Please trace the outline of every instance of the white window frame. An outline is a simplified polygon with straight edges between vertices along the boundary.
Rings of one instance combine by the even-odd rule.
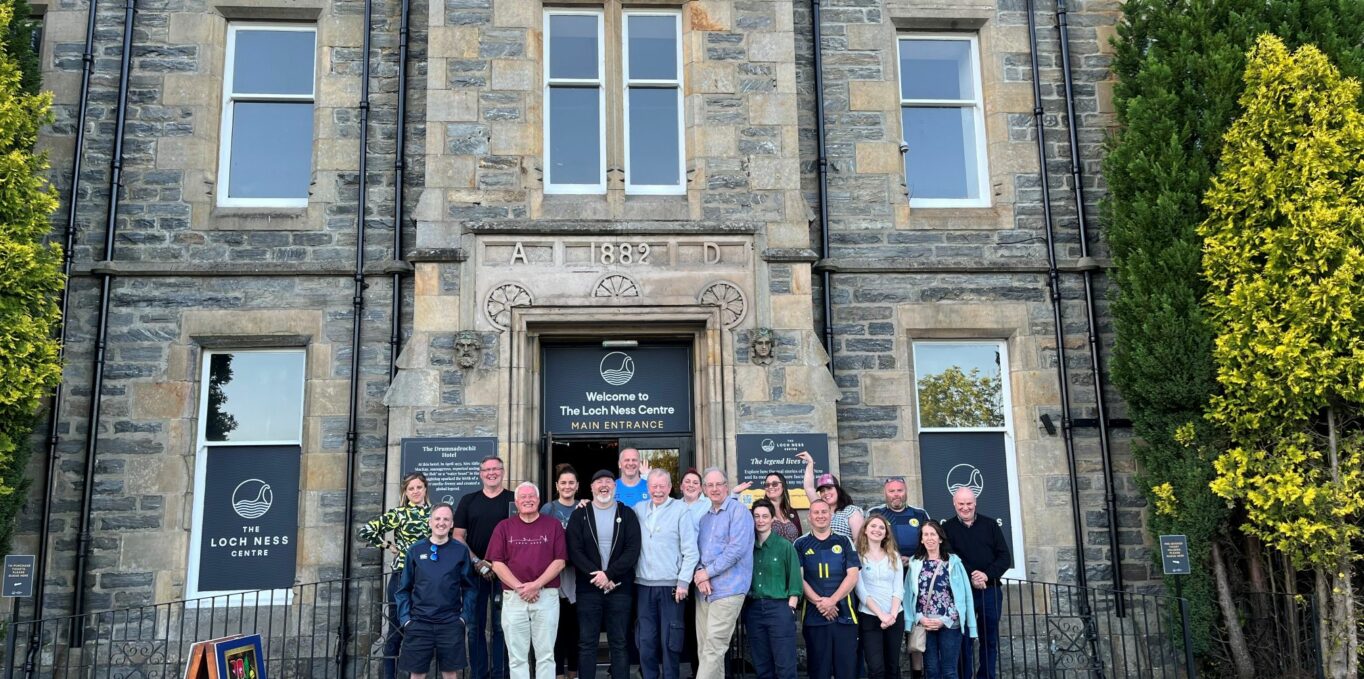
[[[208,410],[209,375],[212,356],[222,354],[237,355],[251,353],[289,353],[302,355],[304,370],[299,387],[298,402],[306,404],[304,399],[307,379],[307,354],[304,348],[279,348],[275,349],[246,349],[204,350],[201,355],[199,400],[197,411],[194,486],[187,575],[185,586],[185,598],[189,607],[203,606],[245,606],[263,604],[289,604],[294,594],[292,588],[269,590],[270,596],[258,595],[258,590],[199,590],[198,582],[204,511],[202,500],[205,496],[207,452],[208,447],[296,445],[302,448],[303,420],[306,415],[306,409],[300,418],[297,438],[285,440],[206,441]]]
[[[544,193],[549,194],[606,194],[606,179],[607,161],[606,148],[607,126],[605,54],[606,35],[603,9],[576,9],[548,8],[543,11],[542,25],[543,45],[543,105]],[[599,118],[598,122],[599,154],[598,182],[594,184],[551,184],[552,170],[551,129],[551,88],[557,86],[596,86],[598,94]],[[597,79],[568,78],[551,78],[551,20],[552,16],[594,16],[597,21]]]
[[[906,42],[930,40],[967,41],[970,46],[970,70],[973,82],[973,99],[906,99],[903,89],[903,73],[897,73],[897,87],[900,91],[901,137],[903,144],[906,136],[903,127],[903,111],[906,107],[925,108],[932,107],[973,109],[977,179],[980,195],[975,198],[914,198],[906,170],[904,178],[907,186],[911,189],[910,207],[937,208],[990,207],[992,189],[989,176],[988,155],[988,145],[986,137],[979,42],[977,35],[956,33],[902,33],[897,36],[896,66],[899,71],[901,49]]]
[[[627,194],[646,195],[680,195],[686,193],[686,178],[685,113],[682,91],[683,60],[682,49],[682,18],[679,10],[623,10],[621,23],[622,85],[622,108],[623,112],[625,187]],[[677,112],[678,182],[674,185],[638,185],[633,183],[630,162],[631,155],[630,140],[630,91],[632,87],[666,89],[671,88],[676,92]],[[633,16],[667,16],[675,19],[675,79],[669,80],[647,79],[631,79],[630,74],[629,51],[629,18]]]
[[[1004,434],[1004,451],[1006,471],[1009,476],[1009,504],[1011,515],[1012,560],[1013,566],[1002,576],[1007,579],[1025,579],[1026,549],[1022,526],[1024,519],[1021,502],[1021,480],[1018,474],[1015,431],[1011,395],[1010,364],[1007,341],[982,339],[978,340],[914,340],[911,346],[911,357],[915,370],[913,382],[916,436],[922,433],[998,432]],[[917,348],[924,345],[974,347],[994,347],[1000,354],[1001,404],[1005,425],[996,427],[923,427],[920,421],[922,411],[919,400],[918,375],[919,362]]]
[[[297,198],[234,198],[229,195],[234,104],[239,101],[246,102],[311,102],[316,113],[317,67],[317,26],[308,24],[237,22],[232,22],[228,25],[223,84],[221,123],[219,141],[219,162],[217,186],[217,206],[222,207],[256,207],[285,208],[308,207],[308,196]],[[314,50],[311,79],[312,89],[308,94],[279,94],[235,93],[233,89],[237,35],[240,30],[259,31],[306,32],[314,34]],[[309,164],[311,172],[315,165],[310,156]],[[315,148],[315,144],[310,144],[310,148]]]

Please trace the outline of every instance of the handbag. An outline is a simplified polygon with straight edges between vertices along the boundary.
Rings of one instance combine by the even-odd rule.
[[[909,634],[908,649],[911,653],[921,653],[925,652],[927,643],[927,630],[922,624],[915,622]],[[941,565],[935,569],[930,582],[928,591],[931,596],[938,576],[941,570]],[[916,608],[922,608],[922,603]]]

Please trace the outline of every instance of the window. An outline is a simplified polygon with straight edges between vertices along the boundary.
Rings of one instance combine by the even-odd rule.
[[[903,139],[908,148],[905,158],[906,183],[912,207],[987,207],[991,203],[987,190],[989,185],[977,39],[973,36],[951,35],[917,35],[902,37],[899,41],[901,109]]]
[[[1002,342],[929,341],[913,343],[918,431],[925,508],[932,516],[941,518],[954,515],[952,496],[966,486],[977,496],[977,511],[998,521],[1011,547],[1013,565],[1006,577],[1023,577],[1024,564],[1019,491],[1010,408],[1006,345]]]
[[[276,589],[275,600],[284,601],[296,575],[305,357],[303,349],[204,352],[198,415],[193,515],[186,597]],[[230,598],[229,603],[251,603],[255,597]]]
[[[685,194],[681,73],[681,16],[675,11],[631,10],[565,10],[557,9],[545,12],[545,105],[546,193],[605,194],[608,166],[623,167],[627,194]],[[619,84],[608,82],[607,52],[622,65]],[[606,125],[612,111],[619,111],[623,129],[618,135]],[[619,49],[608,33],[619,30]]]
[[[306,207],[311,179],[315,85],[316,28],[312,26],[281,24],[231,24],[228,29],[219,165],[218,206]]]

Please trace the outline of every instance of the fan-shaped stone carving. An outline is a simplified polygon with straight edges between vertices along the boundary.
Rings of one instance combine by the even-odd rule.
[[[746,314],[746,299],[738,286],[727,281],[717,281],[704,288],[697,300],[702,304],[720,306],[722,324],[727,328],[732,328],[742,321]]]
[[[515,283],[504,283],[493,288],[488,295],[485,305],[485,313],[489,321],[498,328],[506,329],[509,321],[512,307],[523,306],[530,306],[534,303],[531,293],[524,287]]]
[[[638,297],[640,292],[638,284],[628,276],[621,274],[609,274],[599,279],[593,289],[592,297]]]

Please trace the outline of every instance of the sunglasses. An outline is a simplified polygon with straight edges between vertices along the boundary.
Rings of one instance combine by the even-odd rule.
[[[430,551],[431,553],[429,559],[434,562],[438,561],[438,550],[437,545],[433,544],[430,547]]]
[[[765,487],[770,488],[778,488],[782,486],[782,483],[779,481],[770,481],[765,483]]]

